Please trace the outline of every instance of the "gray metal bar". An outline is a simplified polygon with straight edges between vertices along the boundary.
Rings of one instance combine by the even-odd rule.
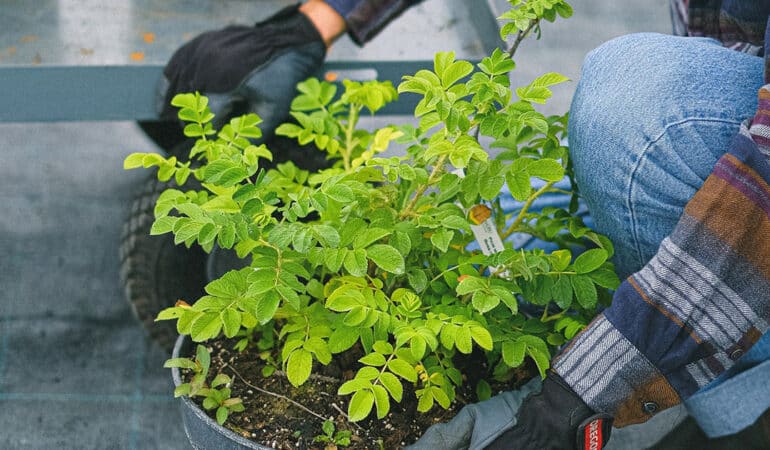
[[[142,66],[9,66],[0,68],[0,122],[73,121],[102,120],[153,120],[156,116],[154,105],[155,86],[162,73],[162,65],[146,65]],[[327,63],[323,68],[323,72],[338,72],[341,79],[345,77],[390,80],[397,86],[403,75],[413,73],[422,68],[432,67],[432,61],[399,61],[387,62],[339,61]],[[416,96],[406,94],[398,101],[382,110],[382,114],[402,115],[411,113],[417,100]]]

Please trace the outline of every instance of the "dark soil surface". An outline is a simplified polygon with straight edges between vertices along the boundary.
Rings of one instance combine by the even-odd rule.
[[[280,371],[264,378],[261,371],[266,364],[256,349],[239,353],[232,350],[232,342],[218,341],[210,344],[212,355],[210,378],[221,371],[232,377],[232,397],[240,397],[246,408],[245,412],[231,414],[224,426],[263,445],[280,450],[297,449],[319,449],[332,450],[338,447],[321,442],[314,442],[314,437],[323,435],[322,426],[325,419],[332,419],[337,430],[348,430],[352,432],[351,443],[346,449],[399,449],[416,441],[430,425],[450,420],[464,404],[475,402],[474,382],[467,382],[458,393],[457,399],[447,411],[437,405],[427,413],[418,413],[413,385],[405,383],[402,403],[391,402],[391,410],[384,419],[378,420],[374,414],[361,422],[350,423],[345,416],[350,396],[336,396],[337,389],[343,382],[353,377],[357,368],[350,363],[356,361],[360,355],[337,355],[329,366],[314,369],[314,375],[299,388],[295,388]],[[519,382],[529,377],[526,369],[515,377]],[[513,385],[512,384],[492,386],[495,393]],[[482,367],[486,364],[482,360],[471,366]],[[347,365],[353,369],[340,368],[339,364]],[[215,411],[208,411],[212,418]]]

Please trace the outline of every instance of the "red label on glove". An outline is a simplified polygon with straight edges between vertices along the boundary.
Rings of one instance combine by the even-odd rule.
[[[602,418],[597,418],[589,423],[585,428],[584,435],[585,441],[584,450],[600,450],[603,448],[602,429]]]

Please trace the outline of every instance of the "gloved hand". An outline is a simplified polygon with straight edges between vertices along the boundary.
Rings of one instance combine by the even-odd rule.
[[[405,450],[449,450],[482,449],[496,438],[516,424],[518,412],[526,399],[540,391],[542,384],[540,378],[534,378],[517,390],[504,392],[482,402],[465,406],[460,411],[451,421],[434,425],[429,428],[417,442],[405,448]]]
[[[504,449],[520,450],[581,449],[602,449],[609,438],[612,421],[609,416],[594,413],[556,374],[551,372],[540,387],[539,379],[532,380],[517,391],[508,391],[484,402],[464,407],[456,417],[446,424],[439,424],[429,428],[421,439],[408,449],[415,450],[440,449],[444,450],[479,449],[499,450]]]
[[[321,66],[325,57],[326,47],[319,33],[311,21],[299,11],[299,4],[284,9],[254,26],[231,26],[199,35],[176,51],[164,70],[164,78],[159,85],[158,108],[162,120],[176,120],[176,110],[169,104],[175,94],[198,91],[209,98],[209,106],[216,116],[214,126],[218,127],[234,116],[250,112],[257,113],[262,119],[263,139],[267,139],[278,125],[287,119],[291,101],[296,95],[296,84],[315,74]]]
[[[603,448],[610,436],[612,418],[607,415],[594,413],[572,389],[554,372],[549,372],[544,382],[540,393],[532,396],[526,400],[519,411],[516,423],[513,427],[503,433],[487,446],[487,450],[518,449],[530,449],[534,450],[561,449],[597,450]]]

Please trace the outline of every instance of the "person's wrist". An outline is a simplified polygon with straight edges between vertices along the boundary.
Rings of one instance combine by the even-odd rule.
[[[299,11],[307,17],[313,24],[321,36],[327,48],[340,36],[346,31],[346,24],[343,17],[323,0],[308,0],[299,7]]]

